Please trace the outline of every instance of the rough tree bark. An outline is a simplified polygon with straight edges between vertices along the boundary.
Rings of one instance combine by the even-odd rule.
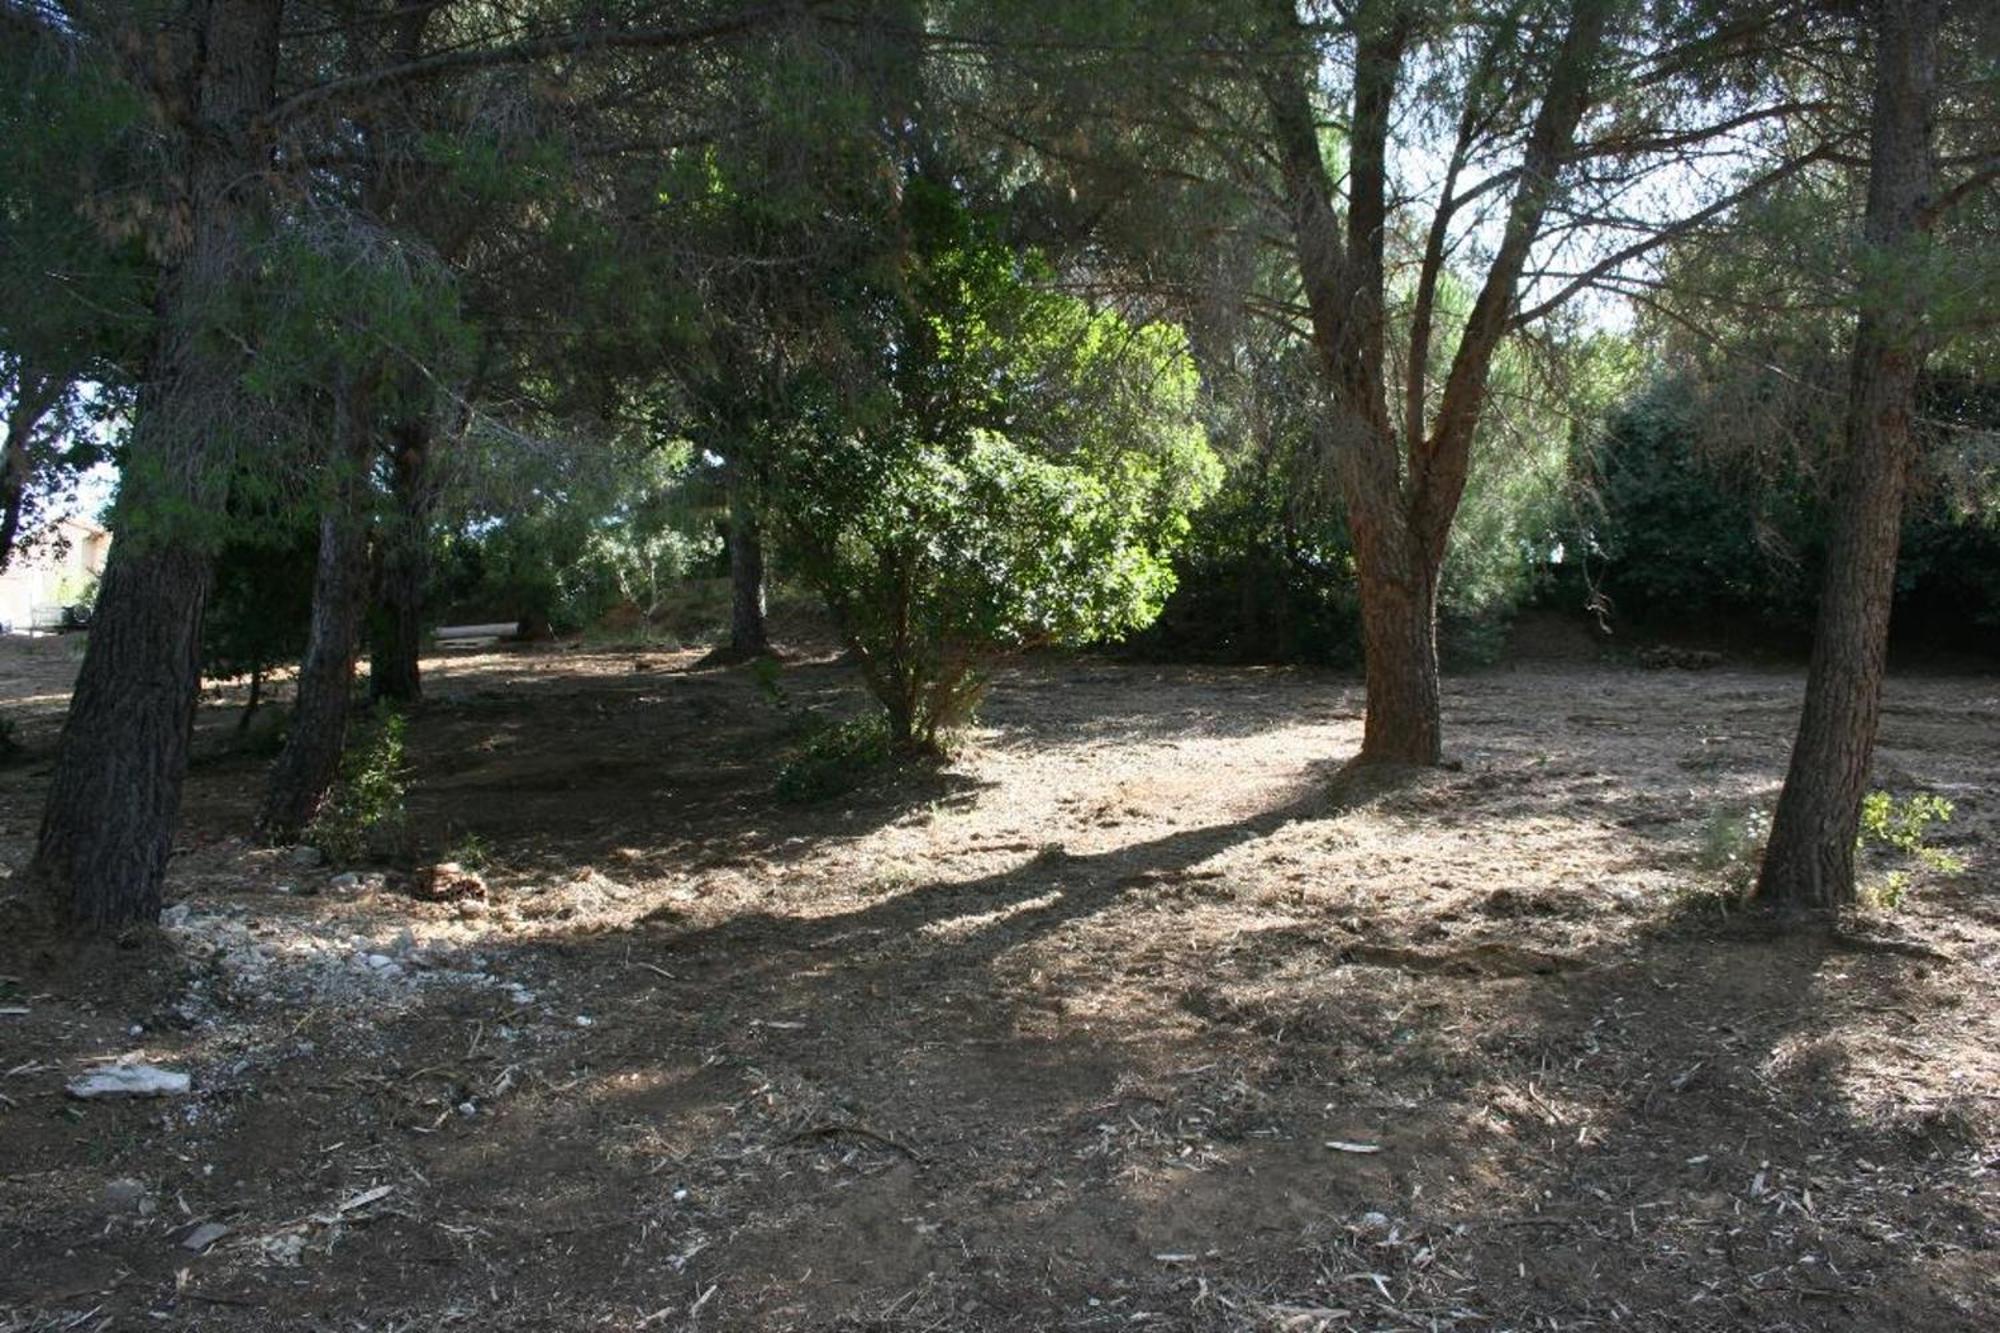
[[[759,519],[749,487],[737,462],[729,462],[727,468],[728,539],[731,588],[731,633],[727,656],[741,660],[766,655],[771,651],[767,630],[764,557]]]
[[[1917,453],[1913,425],[1915,386],[1930,344],[1921,282],[1896,275],[1893,261],[1929,231],[1934,180],[1932,149],[1940,0],[1879,0],[1865,241],[1884,274],[1864,283],[1851,361],[1841,466],[1801,719],[1757,885],[1757,898],[1782,909],[1823,914],[1855,901],[1855,844],[1877,730],[1904,497]]]
[[[365,603],[368,567],[367,464],[373,449],[371,385],[352,377],[343,377],[333,390],[332,490],[322,513],[309,633],[286,743],[273,768],[257,827],[258,837],[269,846],[297,842],[316,817],[336,781],[346,743],[361,614]]]
[[[369,686],[371,699],[413,704],[421,698],[420,662],[424,587],[428,578],[429,528],[435,495],[431,474],[432,426],[427,417],[410,417],[391,429],[391,509],[381,531],[372,632]]]
[[[1274,16],[1300,49],[1265,72],[1263,84],[1299,271],[1331,415],[1336,467],[1354,545],[1366,676],[1364,739],[1355,763],[1436,765],[1442,756],[1437,640],[1438,592],[1452,525],[1460,504],[1493,358],[1515,319],[1521,278],[1589,100],[1612,6],[1605,0],[1573,0],[1542,99],[1528,128],[1505,227],[1460,337],[1433,422],[1424,429],[1424,375],[1447,225],[1468,197],[1453,193],[1482,116],[1467,105],[1422,262],[1407,365],[1406,422],[1399,427],[1389,408],[1385,359],[1385,241],[1389,218],[1388,145],[1396,94],[1415,20],[1415,9],[1396,0],[1370,0],[1354,9],[1356,44],[1345,223],[1338,215],[1311,97],[1319,65],[1301,36],[1293,0],[1276,0]]]
[[[59,744],[35,856],[28,871],[60,915],[80,930],[104,930],[155,919],[181,791],[198,684],[198,644],[211,570],[204,527],[220,511],[221,469],[215,461],[235,423],[241,352],[205,328],[242,276],[247,237],[264,188],[265,152],[251,125],[273,102],[281,5],[277,0],[205,0],[190,7],[197,29],[180,106],[168,128],[180,193],[157,299],[159,323],[127,450],[112,545],[91,633]]]

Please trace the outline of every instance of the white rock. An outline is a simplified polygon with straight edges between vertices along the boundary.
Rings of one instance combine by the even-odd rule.
[[[103,1193],[104,1201],[111,1210],[121,1212],[138,1212],[149,1211],[150,1193],[144,1183],[132,1178],[119,1178],[106,1182]]]
[[[362,886],[361,876],[355,872],[350,871],[333,876],[329,882],[330,887],[335,893],[346,894],[358,892]]]
[[[178,929],[186,927],[191,910],[187,903],[177,903],[163,909],[160,915],[160,923],[164,928]]]
[[[204,1251],[229,1234],[231,1229],[226,1225],[214,1222],[199,1225],[180,1242],[184,1248],[198,1253]]]
[[[69,1094],[80,1099],[116,1097],[149,1097],[186,1094],[192,1082],[187,1074],[143,1064],[123,1064],[103,1067],[72,1080],[67,1087]]]

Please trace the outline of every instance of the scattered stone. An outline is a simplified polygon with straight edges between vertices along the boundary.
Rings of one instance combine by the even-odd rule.
[[[303,868],[315,868],[324,864],[325,858],[324,853],[316,847],[304,844],[300,844],[292,848],[289,854],[289,860],[292,865]]]
[[[191,1086],[190,1076],[150,1065],[133,1063],[105,1066],[72,1080],[66,1088],[70,1096],[82,1099],[129,1097],[152,1097],[187,1094]]]
[[[143,1182],[132,1178],[118,1178],[107,1182],[103,1189],[104,1201],[108,1209],[114,1212],[134,1212],[142,1214],[152,1211],[152,1195]]]
[[[1370,1211],[1363,1214],[1354,1226],[1359,1235],[1370,1238],[1380,1238],[1388,1236],[1394,1225],[1387,1215],[1378,1211]]]
[[[459,901],[467,899],[485,899],[488,895],[487,885],[481,877],[455,862],[441,862],[418,874],[414,882],[413,896],[430,901]]]
[[[274,1264],[287,1267],[299,1267],[307,1242],[307,1237],[303,1230],[292,1230],[261,1238],[258,1243],[268,1261]]]
[[[356,872],[349,871],[333,876],[329,882],[329,887],[335,894],[348,895],[358,893],[362,887],[362,877]]]
[[[183,1248],[199,1253],[204,1252],[224,1237],[230,1234],[231,1228],[221,1223],[209,1222],[195,1227],[181,1242]]]
[[[185,903],[177,903],[163,909],[160,916],[160,923],[163,928],[172,929],[183,929],[187,924],[191,910],[190,905]]]
[[[479,919],[487,916],[490,910],[488,902],[480,898],[464,898],[457,903],[457,915],[462,919]]]

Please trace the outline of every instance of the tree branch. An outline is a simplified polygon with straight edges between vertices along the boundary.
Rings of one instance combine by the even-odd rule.
[[[314,85],[284,98],[258,119],[259,129],[275,129],[320,107],[383,89],[477,70],[530,63],[561,55],[583,55],[622,50],[653,50],[692,46],[742,34],[823,5],[827,0],[803,0],[799,3],[753,7],[719,19],[684,27],[565,32],[494,47],[478,47],[439,53]]]
[[[1823,158],[1816,150],[1793,159],[1766,173],[1739,190],[1692,214],[1662,226],[1648,236],[1616,251],[1580,273],[1551,296],[1531,307],[1517,312],[1510,321],[1510,327],[1519,328],[1550,314],[1578,292],[1592,285],[1597,279],[1695,229],[1754,195],[1792,176]]]

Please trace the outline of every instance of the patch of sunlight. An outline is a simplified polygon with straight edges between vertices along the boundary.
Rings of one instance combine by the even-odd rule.
[[[990,927],[1012,918],[1052,907],[1064,898],[1063,890],[1057,889],[1045,894],[1019,901],[989,912],[967,914],[924,924],[918,933],[946,942],[961,942]]]

